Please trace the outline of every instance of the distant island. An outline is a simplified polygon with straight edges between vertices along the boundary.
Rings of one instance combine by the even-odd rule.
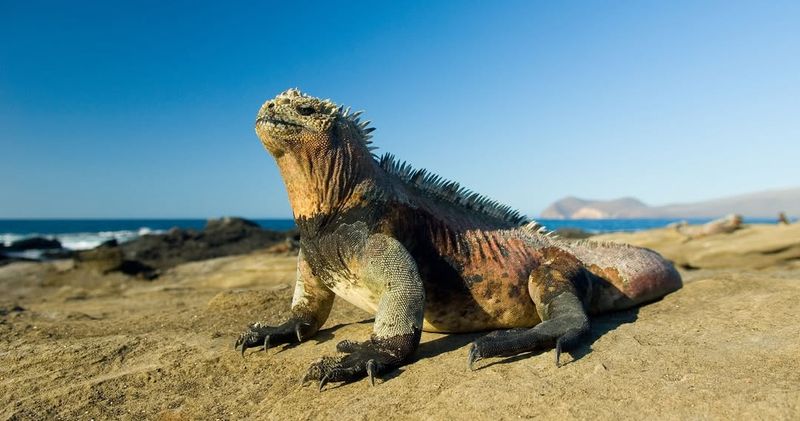
[[[693,218],[718,217],[732,213],[754,218],[774,218],[782,211],[791,217],[800,216],[800,187],[790,189],[765,191],[709,200],[695,203],[670,204],[661,206],[650,206],[635,198],[628,197],[611,200],[592,200],[573,197],[565,197],[548,206],[539,216],[544,219],[619,219],[642,218]]]

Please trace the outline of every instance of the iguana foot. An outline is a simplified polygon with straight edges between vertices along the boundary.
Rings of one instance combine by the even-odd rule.
[[[344,382],[356,380],[368,376],[372,385],[374,386],[376,376],[387,371],[393,367],[400,365],[403,359],[397,354],[398,348],[392,345],[395,341],[391,338],[384,340],[374,338],[362,343],[346,340],[337,344],[337,351],[345,355],[325,356],[311,364],[301,383],[303,385],[310,381],[318,380],[320,392],[328,382]]]
[[[483,358],[512,356],[527,352],[555,348],[556,352],[555,359],[556,365],[560,367],[560,355],[562,351],[570,349],[578,343],[589,330],[589,322],[578,301],[571,295],[565,294],[553,300],[552,307],[557,311],[553,318],[546,320],[530,329],[513,329],[501,331],[496,331],[478,339],[471,344],[467,359],[468,367],[471,371],[475,362]]]
[[[241,334],[235,342],[234,349],[238,349],[241,345],[241,352],[243,357],[247,348],[258,347],[262,347],[264,351],[275,345],[289,343],[296,343],[301,342],[308,333],[311,324],[297,319],[290,319],[290,320],[276,327],[267,326],[257,322],[250,325],[247,331]]]

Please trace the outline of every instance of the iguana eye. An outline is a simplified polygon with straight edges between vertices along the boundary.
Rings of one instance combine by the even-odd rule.
[[[296,111],[301,115],[305,116],[309,116],[315,112],[315,109],[311,106],[305,106],[301,105],[296,107]]]

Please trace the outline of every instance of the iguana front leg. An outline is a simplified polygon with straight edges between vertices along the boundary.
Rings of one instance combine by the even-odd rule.
[[[265,350],[273,345],[300,342],[313,336],[328,318],[334,299],[334,293],[312,274],[309,266],[305,259],[301,250],[298,256],[297,274],[294,294],[291,307],[292,316],[283,324],[273,327],[258,322],[251,324],[245,332],[241,334],[235,343],[235,348],[241,347],[242,355],[247,348],[260,346]]]
[[[527,352],[556,347],[556,366],[560,365],[559,359],[561,351],[574,347],[589,330],[589,320],[584,308],[583,302],[587,301],[591,294],[590,274],[575,256],[558,248],[551,247],[543,249],[540,265],[529,275],[529,292],[542,322],[530,329],[519,328],[492,332],[472,343],[468,356],[468,365],[471,370],[475,361],[485,358],[500,356],[512,356]]]
[[[361,270],[357,271],[359,283],[380,294],[373,332],[369,340],[362,342],[344,341],[337,344],[337,349],[342,355],[323,357],[311,365],[302,381],[319,380],[320,391],[327,382],[350,381],[369,375],[372,385],[376,375],[403,364],[419,345],[423,319],[425,298],[423,285],[415,262],[403,245],[395,239],[382,234],[373,234],[366,241],[358,263]]]

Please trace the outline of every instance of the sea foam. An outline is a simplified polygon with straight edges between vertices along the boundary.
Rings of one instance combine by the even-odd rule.
[[[133,240],[143,235],[163,233],[163,230],[154,230],[147,227],[142,227],[137,230],[102,231],[98,232],[86,232],[57,234],[43,233],[27,233],[23,234],[13,233],[0,233],[0,243],[6,246],[10,246],[13,242],[27,238],[37,237],[41,237],[58,240],[64,248],[74,250],[82,250],[91,249],[107,241],[114,239],[121,243]]]

